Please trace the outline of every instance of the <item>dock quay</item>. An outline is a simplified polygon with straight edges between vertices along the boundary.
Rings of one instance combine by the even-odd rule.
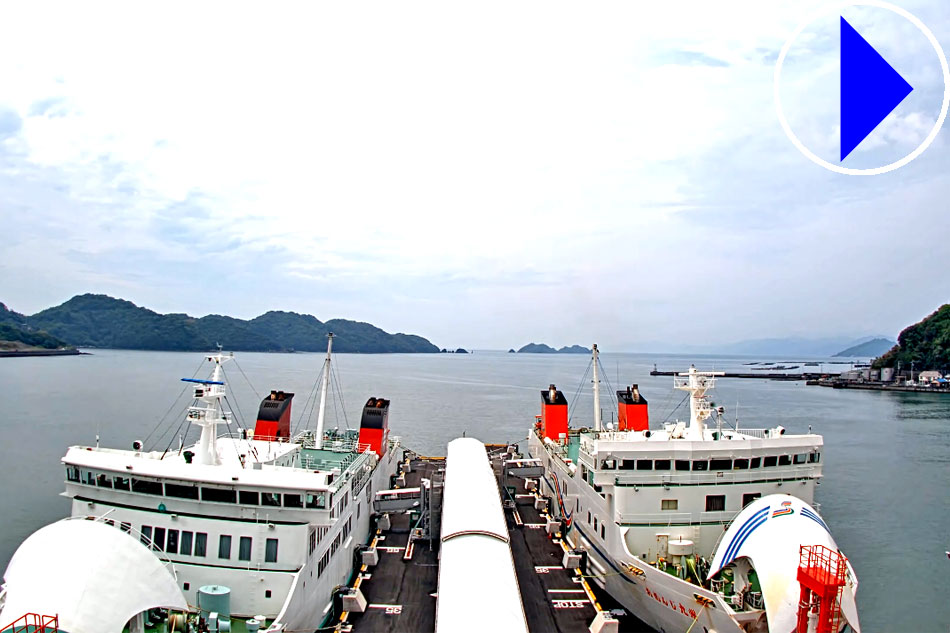
[[[789,373],[763,372],[754,372],[744,373],[726,372],[720,377],[725,378],[760,379],[782,381],[800,381],[817,380],[829,377],[828,373],[809,372]],[[659,371],[655,369],[650,371],[650,376],[679,376],[682,372],[672,371]]]
[[[378,514],[376,534],[361,555],[363,564],[356,571],[348,594],[344,592],[343,607],[356,606],[352,611],[343,611],[338,620],[327,624],[345,632],[435,632],[440,575],[441,543],[439,535],[441,496],[447,458],[418,456],[407,450],[398,489],[377,493],[377,498],[397,498],[400,493],[419,500],[411,509]],[[537,494],[537,480],[512,476],[511,462],[518,457],[515,449],[502,445],[486,445],[504,514],[509,546],[527,630],[533,632],[586,633],[599,630],[610,632],[651,630],[621,608],[594,583],[589,583],[576,559],[565,555],[568,549],[561,539],[560,526],[547,512],[551,500]],[[477,581],[473,580],[468,604],[472,614],[493,614],[493,598],[481,594]],[[599,613],[599,621],[612,620],[604,629],[591,627]],[[497,571],[499,582],[503,581],[506,570],[500,566]],[[499,622],[499,630],[509,630]],[[357,588],[361,596],[354,597]]]
[[[890,383],[875,381],[861,381],[823,378],[823,379],[808,380],[807,384],[811,386],[817,386],[830,387],[836,389],[853,389],[879,391],[924,393],[935,393],[950,394],[950,388],[938,386],[916,385],[910,385],[890,382]]]

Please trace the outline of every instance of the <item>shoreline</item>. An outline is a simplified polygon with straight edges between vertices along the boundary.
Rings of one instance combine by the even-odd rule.
[[[38,349],[40,350],[10,350],[0,351],[0,358],[11,357],[31,357],[54,356],[66,356],[85,355],[89,353],[82,352],[78,349],[60,350],[62,349],[50,350]]]

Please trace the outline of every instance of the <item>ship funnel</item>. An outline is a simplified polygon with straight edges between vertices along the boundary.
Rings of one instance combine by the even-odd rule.
[[[381,457],[385,454],[388,447],[388,437],[389,433],[388,420],[390,401],[382,398],[370,397],[364,407],[362,413],[359,436],[360,451],[371,450]]]
[[[647,400],[640,394],[637,383],[625,389],[617,391],[618,407],[618,430],[649,431],[649,416]]]
[[[541,392],[542,399],[541,426],[542,436],[550,439],[556,442],[560,440],[562,435],[566,438],[568,433],[568,403],[562,392],[556,389],[555,385],[551,384],[548,390]]]
[[[266,440],[289,441],[290,432],[291,403],[294,393],[273,390],[261,403],[255,427],[254,434],[254,439]]]

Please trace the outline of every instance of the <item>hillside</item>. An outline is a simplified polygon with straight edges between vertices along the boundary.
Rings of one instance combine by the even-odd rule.
[[[946,304],[918,323],[905,328],[899,335],[897,345],[875,361],[874,367],[893,367],[899,364],[905,369],[910,369],[912,361],[916,370],[950,370],[950,304]]]
[[[437,352],[438,348],[422,337],[403,334],[390,334],[367,323],[338,319],[322,323],[313,316],[287,312],[269,312],[249,321],[221,315],[213,315],[197,318],[184,314],[160,314],[127,301],[102,295],[87,294],[74,297],[62,304],[27,317],[4,308],[0,312],[0,322],[20,324],[33,330],[43,330],[73,345],[84,347],[174,351],[202,351],[216,348],[220,344],[225,350],[242,351],[321,351],[326,349],[326,334],[331,331],[335,334],[334,351],[366,353],[419,352],[430,353]]]
[[[65,342],[44,332],[29,331],[8,323],[0,323],[0,349],[22,350],[35,349],[58,349],[70,347]]]
[[[852,346],[835,354],[834,357],[860,357],[873,358],[879,356],[889,350],[896,342],[885,338],[876,338],[869,341]]]

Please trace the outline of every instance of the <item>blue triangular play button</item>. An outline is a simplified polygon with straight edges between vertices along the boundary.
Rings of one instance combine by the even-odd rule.
[[[841,16],[840,25],[841,50],[840,122],[841,134],[841,158],[842,162],[909,94],[914,88]]]

